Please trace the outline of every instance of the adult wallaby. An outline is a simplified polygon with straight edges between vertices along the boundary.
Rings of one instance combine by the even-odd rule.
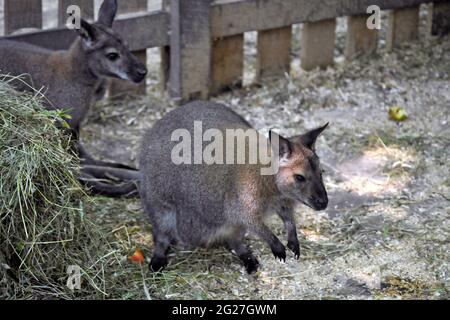
[[[126,44],[116,32],[111,29],[117,12],[117,0],[105,0],[100,7],[98,22],[91,24],[81,18],[81,28],[77,30],[79,37],[67,51],[53,51],[25,43],[0,38],[0,74],[8,74],[16,76],[25,75],[25,80],[35,88],[42,88],[46,98],[45,107],[49,109],[63,109],[70,108],[70,114],[71,118],[67,120],[77,140],[81,123],[86,116],[89,109],[104,89],[106,78],[110,77],[123,79],[138,83],[144,80],[147,73],[146,66],[142,63],[131,53]],[[122,168],[129,168],[126,166],[113,164],[95,160],[86,152],[80,143],[78,143],[79,154],[86,164],[103,165]],[[21,81],[17,81],[18,89],[28,89]]]
[[[282,260],[286,260],[286,248],[264,223],[264,218],[271,212],[277,213],[283,221],[288,234],[288,248],[299,258],[300,252],[293,212],[296,203],[302,203],[316,210],[325,210],[328,204],[327,193],[323,183],[320,162],[314,147],[317,138],[327,125],[304,134],[287,139],[272,133],[269,140],[265,139],[264,144],[274,147],[272,141],[277,137],[279,148],[270,152],[279,152],[279,172],[272,175],[261,175],[262,165],[258,162],[254,164],[175,164],[173,160],[173,149],[179,142],[172,141],[172,133],[181,129],[189,133],[191,137],[195,136],[195,123],[201,121],[203,130],[216,129],[225,134],[226,130],[251,129],[250,124],[230,109],[222,105],[204,102],[194,102],[169,113],[156,123],[144,138],[140,162],[141,182],[140,192],[145,212],[149,215],[152,224],[155,247],[150,266],[151,270],[159,271],[168,265],[167,253],[171,245],[177,243],[198,247],[221,244],[234,251],[243,263],[248,273],[256,272],[259,265],[258,261],[244,242],[246,231],[252,232],[268,243],[275,257]],[[203,149],[209,144],[202,142]]]

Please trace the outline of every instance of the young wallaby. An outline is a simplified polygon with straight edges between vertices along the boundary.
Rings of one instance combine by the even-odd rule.
[[[302,203],[316,210],[325,210],[328,204],[327,192],[323,183],[321,166],[314,147],[317,138],[329,124],[305,134],[286,139],[272,132],[269,140],[265,139],[264,144],[274,147],[273,139],[277,137],[279,148],[272,150],[272,154],[279,152],[279,171],[271,175],[261,175],[262,163],[250,164],[175,164],[173,160],[173,151],[179,142],[172,141],[175,130],[184,130],[192,136],[196,135],[195,122],[201,122],[204,131],[211,129],[221,131],[224,137],[227,130],[251,129],[250,124],[230,109],[222,105],[208,102],[194,102],[169,113],[156,123],[144,138],[140,163],[141,182],[140,193],[145,212],[149,215],[152,224],[155,247],[150,266],[151,270],[159,271],[168,265],[168,250],[172,244],[183,244],[195,247],[207,247],[213,245],[223,245],[235,252],[245,266],[248,273],[253,273],[257,271],[259,263],[245,243],[244,238],[247,231],[254,233],[268,244],[276,258],[286,260],[286,248],[263,221],[269,213],[277,213],[283,221],[288,235],[287,247],[292,251],[298,260],[301,253],[293,214],[296,203]],[[203,148],[209,144],[202,141]]]
[[[71,118],[67,120],[74,134],[75,139],[78,139],[80,126],[88,111],[104,88],[106,78],[110,77],[123,79],[138,83],[144,80],[147,73],[146,66],[142,63],[131,53],[126,44],[117,33],[111,29],[117,12],[117,0],[105,0],[100,7],[98,22],[91,24],[82,19],[81,27],[78,31],[79,37],[67,51],[53,51],[25,43],[0,38],[0,74],[9,74],[15,76],[26,75],[27,82],[35,88],[44,88],[44,93],[46,98],[45,107],[49,109],[69,109]],[[101,165],[110,165],[116,167],[127,167],[97,161],[88,155],[82,146],[78,144],[80,157],[90,164]],[[17,89],[27,89],[24,85]]]

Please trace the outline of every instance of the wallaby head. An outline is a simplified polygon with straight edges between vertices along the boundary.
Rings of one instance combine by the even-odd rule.
[[[326,209],[328,204],[328,198],[322,177],[322,171],[319,158],[315,152],[315,143],[318,137],[327,127],[328,123],[324,126],[310,131],[305,134],[287,139],[282,137],[271,131],[270,136],[271,142],[276,134],[279,139],[279,170],[275,179],[279,191],[285,196],[289,198],[300,202],[318,211]]]
[[[102,4],[99,13],[99,17],[97,22],[93,24],[81,19],[81,28],[77,30],[82,40],[82,46],[88,58],[88,63],[90,71],[97,77],[111,77],[131,81],[137,83],[141,82],[147,74],[147,67],[135,57],[130,51],[126,43],[112,28],[113,22],[116,16],[118,7],[117,0],[105,0]]]

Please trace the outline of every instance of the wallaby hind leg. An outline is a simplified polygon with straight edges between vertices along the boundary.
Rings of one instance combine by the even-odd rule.
[[[280,206],[282,207],[276,212],[282,220],[284,224],[288,237],[288,241],[287,246],[294,254],[297,261],[300,257],[300,246],[297,234],[296,226],[294,217],[293,208],[290,204]]]
[[[153,225],[153,235],[155,246],[152,258],[149,267],[152,272],[157,272],[161,271],[166,268],[169,262],[168,255],[172,241],[169,235],[163,232],[155,225]]]
[[[249,275],[257,272],[259,265],[259,263],[248,246],[244,243],[245,237],[245,232],[237,236],[226,240],[226,244],[229,249],[234,251],[239,259],[242,261]]]
[[[154,249],[152,258],[149,267],[150,271],[157,272],[161,271],[169,264],[168,255],[171,245],[177,242],[176,229],[176,211],[165,204],[160,203],[154,198],[149,199],[147,194],[141,190],[141,198],[145,213],[149,216],[152,227],[152,231],[154,243]]]

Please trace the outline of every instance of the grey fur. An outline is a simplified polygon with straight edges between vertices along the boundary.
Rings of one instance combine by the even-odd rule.
[[[177,142],[171,142],[171,135],[174,130],[184,128],[193,134],[193,121],[202,121],[204,130],[212,128],[221,130],[241,128],[245,130],[251,128],[250,124],[230,109],[220,104],[204,102],[194,102],[170,112],[162,119],[145,135],[140,159],[141,185],[140,193],[145,212],[149,215],[153,228],[155,247],[150,268],[156,272],[168,264],[167,253],[172,244],[179,243],[195,247],[206,247],[217,244],[226,246],[235,252],[250,273],[256,272],[259,263],[243,241],[247,230],[257,235],[269,245],[276,258],[284,261],[286,257],[285,247],[263,221],[268,214],[276,213],[283,219],[288,233],[288,246],[298,259],[300,252],[293,212],[296,199],[285,196],[279,187],[278,176],[264,176],[260,174],[261,165],[176,165],[172,162],[171,153]],[[325,203],[326,191],[320,188],[311,198],[319,194]],[[323,187],[321,174],[312,173],[319,180]],[[300,144],[292,146],[293,153],[300,152],[295,150]]]

